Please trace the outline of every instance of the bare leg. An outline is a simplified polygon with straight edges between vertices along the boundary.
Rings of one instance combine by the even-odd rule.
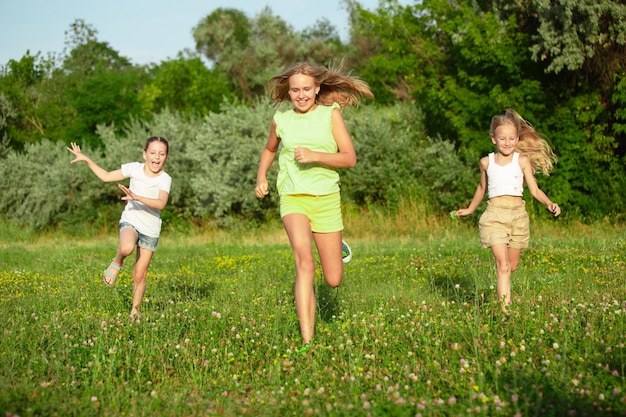
[[[139,308],[144,296],[146,289],[146,281],[147,271],[154,252],[140,247],[138,246],[136,260],[133,272],[134,289],[133,300],[133,304],[131,312],[131,316],[136,316],[139,312]]]
[[[118,245],[116,254],[113,260],[114,263],[121,268],[122,268],[125,259],[132,253],[135,248],[137,241],[138,236],[136,232],[131,228],[125,228],[120,231],[120,241]],[[105,279],[107,284],[112,285],[113,281],[110,277],[106,276]]]
[[[497,278],[497,294],[499,302],[502,304],[502,311],[506,313],[508,312],[507,307],[511,301],[511,285],[510,281],[511,273],[511,269],[508,246],[505,244],[498,244],[491,247],[496,262]]]
[[[520,259],[521,255],[521,249],[513,248],[508,247],[508,254],[509,262],[511,270],[511,273],[516,271],[519,264]]]
[[[313,235],[320,258],[323,273],[326,281],[331,287],[335,288],[339,286],[343,280],[344,264],[342,260],[342,251],[341,247],[342,231],[327,233],[313,233]]]
[[[283,223],[291,244],[294,255],[296,268],[295,291],[296,312],[299,320],[302,344],[310,343],[314,335],[315,317],[315,299],[314,286],[315,268],[312,249],[312,234],[309,221],[305,215],[299,214],[291,214],[283,217]]]

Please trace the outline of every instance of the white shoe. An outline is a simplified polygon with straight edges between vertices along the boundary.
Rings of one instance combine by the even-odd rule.
[[[343,240],[342,241],[342,259],[344,263],[347,263],[351,261],[352,257],[352,251],[349,245]]]

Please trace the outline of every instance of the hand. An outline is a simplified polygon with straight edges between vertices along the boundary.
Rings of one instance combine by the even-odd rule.
[[[81,152],[80,146],[73,142],[71,142],[71,148],[66,148],[68,151],[72,153],[76,158],[70,162],[73,163],[71,164],[81,161],[88,161],[89,158]]]
[[[459,217],[464,217],[469,215],[473,213],[473,212],[466,208],[462,209],[460,209],[455,212],[458,218]]]
[[[559,216],[561,212],[561,210],[558,204],[550,202],[547,206],[548,210],[553,213],[555,217]]]
[[[134,193],[127,187],[122,184],[118,184],[118,188],[124,192],[126,194],[120,199],[127,201],[131,200],[135,200],[137,199]]]
[[[258,198],[262,198],[267,195],[269,194],[268,182],[265,180],[259,180],[261,181],[257,181],[257,184],[255,189],[255,193]]]
[[[315,161],[313,158],[314,152],[310,150],[307,148],[299,146],[295,148],[294,153],[294,157],[297,162],[303,164],[310,163]]]

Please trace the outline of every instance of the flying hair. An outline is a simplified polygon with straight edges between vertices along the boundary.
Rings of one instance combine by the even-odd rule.
[[[533,172],[540,172],[545,175],[549,175],[558,159],[547,142],[544,138],[540,137],[530,123],[524,119],[513,109],[506,109],[504,114],[493,116],[490,128],[490,135],[494,135],[496,128],[503,125],[511,125],[515,127],[518,133],[519,139],[518,143],[516,147],[516,151],[527,156],[530,160],[533,168]]]
[[[270,93],[270,98],[277,104],[290,100],[289,93],[289,78],[294,75],[299,74],[303,74],[312,77],[320,88],[319,92],[316,97],[316,103],[329,106],[336,102],[343,108],[352,105],[358,105],[361,100],[365,97],[370,98],[374,97],[367,83],[348,72],[344,72],[343,68],[343,63],[336,67],[327,68],[320,65],[314,65],[307,62],[299,62],[290,67],[280,74],[273,77],[269,80],[268,85]]]

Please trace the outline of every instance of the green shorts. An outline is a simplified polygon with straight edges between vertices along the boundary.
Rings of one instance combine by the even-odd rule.
[[[490,202],[487,203],[487,208],[480,218],[479,225],[481,243],[483,248],[487,248],[497,244],[507,244],[510,248],[519,249],[524,249],[528,247],[530,237],[529,218],[525,208],[525,203],[523,200],[522,203],[514,206],[509,206],[495,205]]]
[[[303,214],[309,219],[312,231],[320,233],[329,233],[343,230],[343,225],[340,200],[340,193],[338,192],[332,194],[319,196],[305,194],[291,195],[283,195],[280,199],[280,214],[282,218],[290,214]]]

